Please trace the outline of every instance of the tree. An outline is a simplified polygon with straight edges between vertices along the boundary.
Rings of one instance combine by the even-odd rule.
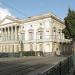
[[[67,28],[63,29],[63,33],[64,33],[66,38],[71,38],[75,39],[75,11],[70,9],[69,7],[68,12],[68,13],[66,17],[64,18],[66,27]]]

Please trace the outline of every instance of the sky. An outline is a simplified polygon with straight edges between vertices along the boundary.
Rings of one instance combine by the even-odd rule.
[[[7,15],[14,16],[18,18],[22,18],[20,19],[25,18],[30,16],[34,16],[46,13],[51,12],[58,16],[59,17],[63,19],[64,19],[65,16],[67,16],[68,8],[70,8],[74,10],[75,10],[75,0],[0,0],[0,19],[2,19]]]

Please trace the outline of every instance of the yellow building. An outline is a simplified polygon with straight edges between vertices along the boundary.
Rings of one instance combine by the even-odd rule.
[[[43,15],[29,17],[26,19],[21,20],[17,18],[9,16],[6,16],[4,19],[0,21],[0,54],[4,56],[16,56],[20,55],[20,56],[29,54],[30,55],[38,55],[36,56],[45,55],[53,55],[55,54],[60,55],[60,54],[62,50],[61,44],[66,43],[64,42],[68,43],[71,41],[67,39],[65,39],[63,32],[62,34],[62,30],[66,27],[65,26],[62,20],[53,14],[52,13],[48,13],[46,14],[41,14]],[[62,49],[65,50],[65,48]]]

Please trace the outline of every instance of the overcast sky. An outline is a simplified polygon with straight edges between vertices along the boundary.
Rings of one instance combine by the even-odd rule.
[[[74,9],[75,11],[75,0],[0,0],[0,18],[4,18],[5,15],[11,15],[21,18],[25,18],[29,16],[33,16],[45,13],[50,12],[54,13],[54,14],[63,19],[67,14],[68,7],[69,8]]]

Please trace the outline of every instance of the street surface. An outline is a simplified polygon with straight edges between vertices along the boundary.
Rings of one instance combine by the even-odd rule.
[[[38,56],[40,57],[34,56],[35,57],[31,56],[30,57],[26,57],[12,58],[0,58],[0,75],[37,75],[37,74],[46,70],[59,62],[59,61],[64,59],[66,57],[60,57],[52,56],[42,57]]]

